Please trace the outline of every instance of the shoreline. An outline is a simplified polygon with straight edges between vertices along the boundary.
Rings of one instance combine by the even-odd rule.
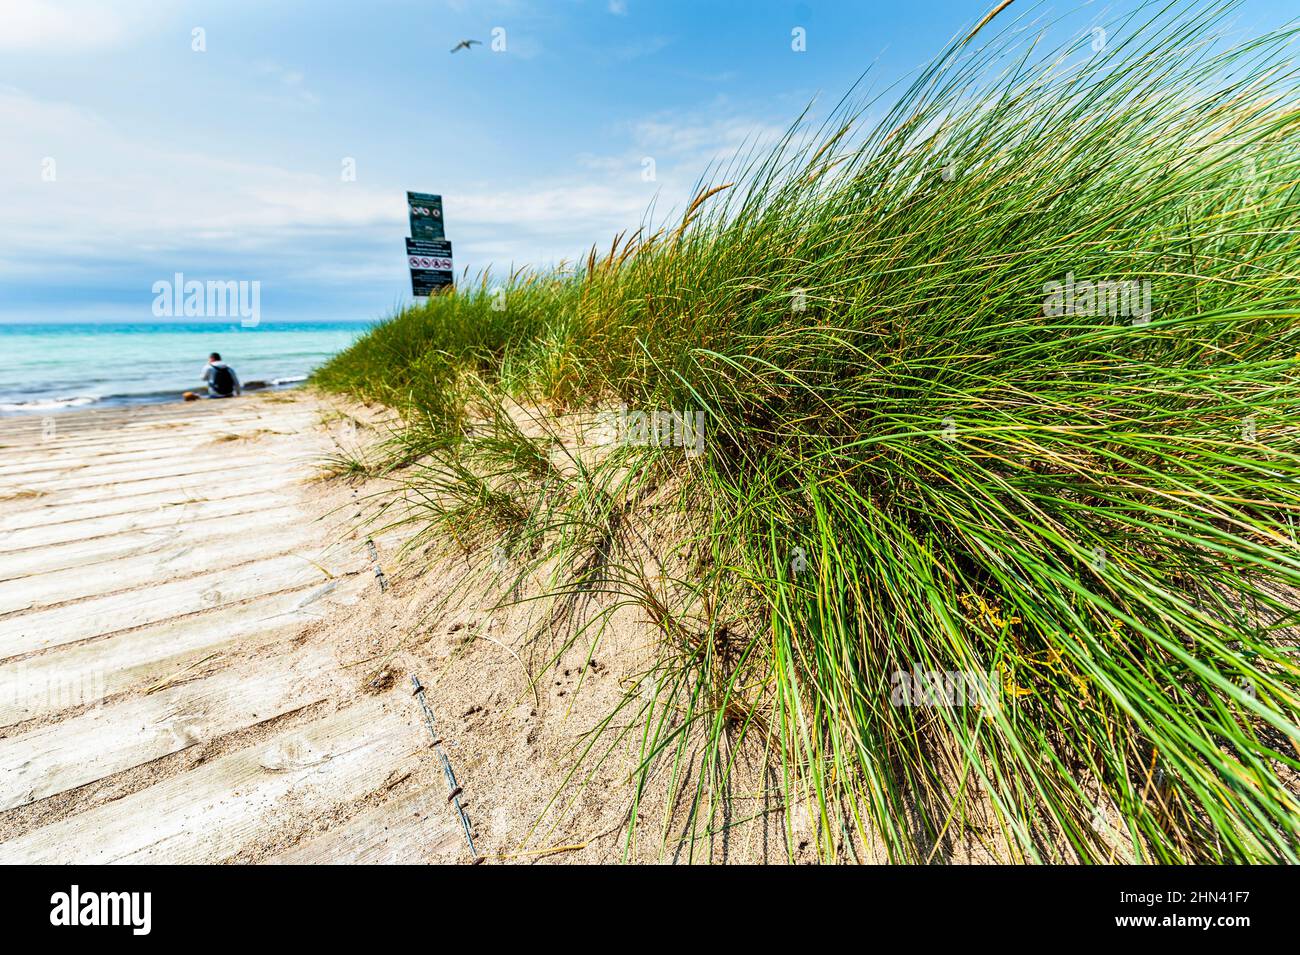
[[[6,374],[0,384],[0,416],[61,414],[69,410],[176,402],[186,393],[204,390],[201,370],[210,352],[224,355],[249,391],[260,382],[263,388],[278,389],[307,380],[320,365],[351,344],[374,324],[370,321],[302,322],[268,320],[249,328],[227,322],[73,322],[42,324],[22,323],[0,324],[0,348],[6,355]]]
[[[31,402],[27,409],[16,407],[26,402],[0,403],[0,420],[27,417],[72,413],[184,403],[183,393],[171,390],[102,396],[78,396],[50,399],[48,404],[39,399]],[[246,395],[292,391],[306,385],[310,379],[310,375],[268,381],[250,381],[243,386]],[[200,400],[209,400],[200,392],[202,385],[192,389],[195,394],[200,394]]]

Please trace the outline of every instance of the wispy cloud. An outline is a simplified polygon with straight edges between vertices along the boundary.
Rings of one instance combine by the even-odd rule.
[[[663,213],[690,199],[699,178],[711,169],[717,170],[748,154],[772,146],[784,133],[786,127],[751,114],[729,114],[724,104],[720,101],[711,106],[691,111],[661,111],[620,125],[618,132],[627,143],[626,148],[618,153],[583,153],[577,158],[582,167],[598,172],[612,181],[641,179],[650,162],[655,176],[657,205]]]
[[[258,64],[255,68],[257,74],[270,80],[275,91],[268,97],[273,100],[308,105],[316,105],[319,101],[317,95],[306,87],[304,75],[301,71],[287,68],[275,62],[265,61]]]
[[[739,116],[725,116],[709,117],[701,113],[687,114],[665,112],[633,122],[632,129],[636,143],[648,149],[654,149],[672,156],[694,160],[703,163],[727,158],[748,145],[771,143],[785,131],[783,127],[753,117]]]
[[[613,48],[613,57],[619,61],[629,61],[655,55],[670,46],[673,41],[672,37],[660,35],[651,35],[639,39],[631,43],[619,45]]]

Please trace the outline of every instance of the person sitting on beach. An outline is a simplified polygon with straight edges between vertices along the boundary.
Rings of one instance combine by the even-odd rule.
[[[222,360],[219,353],[213,352],[210,356],[208,364],[205,368],[202,375],[208,386],[208,398],[228,398],[242,393],[242,386],[234,370]]]

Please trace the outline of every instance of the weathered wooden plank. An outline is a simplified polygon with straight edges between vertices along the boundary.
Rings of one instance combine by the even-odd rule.
[[[74,435],[89,440],[98,435],[127,431],[147,433],[153,431],[182,431],[186,429],[205,429],[230,423],[271,418],[281,420],[319,413],[313,398],[291,403],[230,405],[214,410],[207,404],[195,405],[177,404],[168,409],[158,405],[115,409],[92,409],[50,416],[54,423],[47,427],[44,418],[15,416],[0,419],[0,438],[15,438],[26,434],[36,440],[48,441],[47,435],[60,442],[69,440]],[[209,413],[191,413],[192,409]]]
[[[265,741],[228,754],[118,800],[105,803],[0,844],[0,864],[212,863],[220,861],[247,847],[269,844],[279,830],[301,824],[277,808],[291,799],[293,817],[310,818],[379,790],[394,771],[410,769],[423,750],[420,725],[416,721],[386,712],[382,699],[368,698],[309,725],[282,732]]]
[[[330,654],[317,649],[267,661],[250,673],[246,666],[88,710],[75,717],[6,739],[0,749],[0,812],[80,786],[323,700],[328,693],[319,676],[334,663]]]
[[[203,464],[192,462],[166,469],[162,474],[150,469],[133,472],[129,469],[120,474],[105,476],[77,476],[33,482],[17,482],[0,487],[0,498],[15,494],[28,494],[34,492],[45,494],[68,491],[94,490],[102,497],[115,492],[131,493],[144,482],[172,481],[177,485],[194,484],[212,480],[213,467],[210,461]],[[300,470],[319,458],[319,450],[300,447],[297,452],[284,451],[273,456],[261,448],[262,453],[242,453],[230,456],[224,460],[232,468],[255,466],[265,467],[269,473],[275,470],[291,469]]]
[[[459,824],[443,795],[422,788],[400,798],[394,798],[364,809],[355,816],[266,860],[267,864],[422,864],[469,861],[469,851]]]
[[[152,513],[168,507],[177,508],[248,496],[255,493],[281,489],[295,482],[291,474],[267,474],[264,465],[257,473],[256,481],[231,481],[227,483],[200,485],[187,489],[173,488],[142,495],[116,495],[103,500],[69,504],[46,503],[39,500],[20,513],[0,515],[0,528],[11,531],[22,529],[140,513]]]
[[[7,484],[18,478],[35,479],[44,474],[73,467],[106,466],[127,463],[137,463],[143,466],[159,460],[174,460],[192,455],[196,450],[213,442],[213,437],[208,435],[193,435],[188,437],[152,442],[146,447],[122,448],[107,444],[97,448],[71,447],[63,448],[53,447],[43,453],[31,454],[25,461],[9,454],[0,459],[0,480]]]
[[[226,442],[233,436],[246,441],[273,441],[277,438],[299,434],[320,420],[313,414],[274,419],[252,418],[214,421],[202,427],[182,429],[171,428],[146,431],[116,431],[98,432],[95,436],[68,440],[41,440],[21,445],[0,448],[0,475],[7,476],[18,473],[48,470],[71,463],[111,464],[126,460],[152,460],[166,455],[168,451],[178,454]]]
[[[102,434],[123,430],[128,431],[173,430],[180,433],[186,429],[211,427],[214,423],[275,418],[313,412],[316,406],[313,398],[303,393],[279,392],[274,403],[259,394],[229,402],[170,403],[128,407],[91,409],[53,415],[55,435],[61,441],[73,436],[93,440]],[[31,415],[0,418],[0,444],[7,445],[42,441],[48,432],[44,417]]]
[[[255,482],[249,482],[255,490],[242,496],[182,505],[157,507],[152,509],[46,525],[12,528],[0,523],[0,556],[8,552],[76,541],[84,541],[131,531],[165,527],[185,522],[268,510],[294,504],[292,498],[281,491],[257,491]]]
[[[311,549],[321,529],[298,519],[262,529],[265,533],[228,535],[212,538],[182,537],[167,547],[149,555],[137,555],[97,563],[87,567],[76,567],[0,582],[0,616],[24,610],[34,610],[73,600],[102,596],[121,591],[193,576],[223,566],[235,567],[257,559],[267,559],[295,552],[319,563],[322,559]]]
[[[220,570],[153,587],[119,593],[0,619],[0,659],[11,657],[230,605],[261,596],[327,581],[327,574],[302,556],[290,555],[249,564],[233,570]]]
[[[227,480],[215,485],[207,474],[181,479],[167,477],[107,486],[81,486],[52,491],[25,488],[10,493],[10,497],[0,496],[0,511],[7,513],[41,513],[43,508],[82,504],[107,504],[121,500],[129,502],[134,498],[162,492],[213,499],[245,493],[246,479],[255,474],[260,482],[282,480],[287,484],[300,483],[305,476],[293,469],[278,466],[269,470],[264,459],[224,468],[221,473]]]
[[[75,541],[0,554],[0,580],[12,580],[73,567],[83,567],[132,555],[146,556],[177,548],[192,540],[202,540],[214,545],[223,538],[279,528],[291,522],[303,520],[300,509],[293,504],[282,507],[233,516],[219,516],[160,527],[105,536],[86,541]]]
[[[128,461],[104,465],[69,463],[43,472],[0,477],[0,494],[21,490],[51,490],[74,486],[116,485],[140,480],[167,477],[183,478],[190,475],[215,474],[221,462],[226,461],[235,464],[279,461],[285,463],[303,459],[302,449],[289,442],[280,450],[269,444],[263,448],[251,442],[241,447],[232,447],[222,456],[194,453],[184,457],[169,457],[143,462]]]
[[[201,660],[231,649],[252,650],[287,639],[315,620],[328,616],[337,608],[355,602],[374,581],[359,575],[252,600],[239,605],[130,631],[99,641],[68,646],[40,656],[0,665],[0,728],[50,715],[71,708],[87,706],[116,695],[172,677]]]

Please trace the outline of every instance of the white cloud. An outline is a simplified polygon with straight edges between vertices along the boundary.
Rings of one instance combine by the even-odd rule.
[[[700,177],[708,173],[713,180],[724,173],[730,163],[751,153],[761,153],[779,140],[785,128],[752,117],[738,116],[713,117],[706,111],[658,113],[624,125],[620,131],[631,144],[623,152],[611,155],[583,154],[578,157],[579,165],[611,181],[640,187],[636,191],[645,203],[654,197],[657,220],[671,219],[673,210],[680,209],[692,199]],[[647,160],[653,160],[656,178],[649,193],[639,178]],[[714,104],[718,110],[725,109],[725,104]]]
[[[76,52],[115,45],[126,33],[127,26],[120,11],[112,9],[104,2],[95,3],[84,0],[67,0],[57,3],[52,0],[5,0],[0,5],[0,49],[11,51],[38,51],[44,53]]]
[[[775,142],[784,132],[783,128],[755,119],[735,116],[715,118],[699,115],[675,116],[671,114],[659,114],[634,123],[631,128],[637,144],[649,150],[676,157],[705,162],[728,158],[751,144],[763,145]]]
[[[224,274],[306,281],[363,296],[379,291],[380,299],[404,287],[405,182],[363,178],[361,182],[340,182],[338,158],[323,160],[318,168],[292,169],[274,161],[234,161],[225,149],[194,143],[168,148],[123,132],[102,116],[70,103],[45,100],[11,87],[0,87],[0,128],[6,130],[6,148],[0,151],[0,181],[5,182],[6,226],[0,234],[0,274],[48,287],[138,281],[135,276],[217,268]],[[443,191],[457,267],[475,271],[492,263],[498,274],[513,265],[545,266],[581,258],[593,244],[605,249],[616,232],[636,230],[653,201],[657,225],[679,215],[707,162],[728,157],[749,138],[764,139],[780,130],[742,118],[712,118],[706,110],[679,115],[660,113],[610,130],[608,140],[623,144],[622,152],[584,155],[573,167],[504,186],[463,176],[445,183]],[[657,179],[643,180],[641,159],[656,156]],[[58,163],[55,182],[41,179],[45,156]],[[279,67],[269,72],[292,87],[303,82]]]
[[[569,222],[588,223],[615,227],[639,216],[646,204],[636,190],[621,189],[611,184],[557,185],[544,188],[471,193],[446,199],[449,219],[454,211],[460,212],[459,221],[469,220],[496,225],[511,224],[554,227]]]
[[[105,119],[71,104],[40,100],[20,90],[0,87],[0,127],[15,132],[14,147],[0,154],[0,181],[6,181],[6,228],[0,236],[0,274],[55,284],[75,283],[84,268],[87,284],[132,270],[165,274],[210,263],[234,274],[314,280],[327,285],[366,282],[397,284],[405,277],[402,239],[407,231],[403,183],[341,182],[334,170],[294,171],[272,163],[235,161],[189,147],[168,151],[124,135]],[[656,187],[629,176],[593,182],[580,175],[495,189],[488,183],[464,182],[447,194],[446,205],[458,266],[545,264],[574,257],[638,221]],[[56,180],[42,180],[43,158],[56,160]]]
[[[611,14],[623,16],[628,12],[626,0],[609,0],[608,9]]]

